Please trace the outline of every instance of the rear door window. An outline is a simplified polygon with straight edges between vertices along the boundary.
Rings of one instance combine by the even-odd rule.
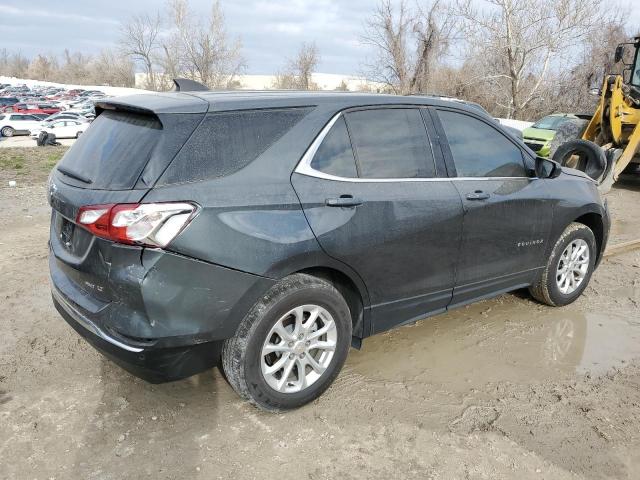
[[[344,118],[341,116],[333,125],[316,152],[310,166],[316,170],[331,175],[350,178],[358,176],[353,152]]]
[[[228,175],[248,165],[268,149],[301,120],[311,110],[308,108],[286,108],[278,109],[244,110],[208,114],[178,154],[158,183],[166,184],[196,181]]]
[[[350,112],[346,114],[346,119],[359,168],[360,178],[428,178],[436,176],[434,159],[424,123],[418,108],[383,108]]]
[[[495,128],[480,120],[466,114],[445,110],[439,110],[438,114],[445,132],[454,162],[458,177],[527,177],[521,150],[503,134]]]
[[[80,137],[59,163],[58,170],[64,174],[80,180],[90,188],[115,190],[133,188],[140,174],[152,155],[162,133],[162,126],[158,118],[154,116],[107,110],[98,116],[86,133]]]

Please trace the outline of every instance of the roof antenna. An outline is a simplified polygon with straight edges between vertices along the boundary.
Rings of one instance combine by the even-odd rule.
[[[208,91],[209,89],[204,85],[198,82],[188,79],[178,78],[173,79],[174,85],[173,91],[178,91],[176,92],[185,91]]]

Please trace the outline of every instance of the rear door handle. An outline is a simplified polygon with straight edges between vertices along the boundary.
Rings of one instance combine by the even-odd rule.
[[[363,201],[350,195],[342,195],[337,198],[327,198],[325,201],[326,206],[333,207],[355,207],[361,205]]]
[[[470,193],[465,196],[469,200],[485,200],[489,198],[490,198],[490,194],[480,191],[475,191],[477,192]]]

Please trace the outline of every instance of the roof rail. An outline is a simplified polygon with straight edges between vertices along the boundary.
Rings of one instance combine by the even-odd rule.
[[[178,78],[173,79],[174,85],[173,91],[208,91],[209,89],[204,85],[198,82],[188,79]]]

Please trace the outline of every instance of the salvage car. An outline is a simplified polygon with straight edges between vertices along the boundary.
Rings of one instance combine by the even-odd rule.
[[[263,409],[278,411],[303,406],[323,393],[340,372],[350,347],[360,348],[363,338],[511,290],[528,288],[535,299],[552,306],[568,305],[584,291],[607,243],[610,222],[608,210],[591,178],[535,154],[474,105],[431,97],[339,93],[255,92],[220,93],[196,91],[120,97],[97,103],[97,119],[60,161],[49,178],[48,197],[52,210],[49,265],[54,305],[63,318],[97,349],[134,374],[153,382],[180,379],[218,364],[236,393]]]
[[[559,127],[569,121],[583,120],[585,127],[591,117],[590,115],[572,114],[565,114],[559,113],[545,116],[526,129],[522,132],[525,144],[530,148],[538,155],[545,157],[549,156],[551,148],[551,144]]]
[[[50,122],[48,121],[42,122],[38,128],[31,130],[30,136],[35,139],[39,136],[42,131],[55,135],[57,139],[74,138],[79,138],[87,129],[91,125],[87,120],[82,121],[74,119],[57,119]]]
[[[39,128],[41,123],[41,119],[35,115],[18,113],[0,113],[0,136],[7,137],[11,137],[15,135],[29,135],[31,131]]]

